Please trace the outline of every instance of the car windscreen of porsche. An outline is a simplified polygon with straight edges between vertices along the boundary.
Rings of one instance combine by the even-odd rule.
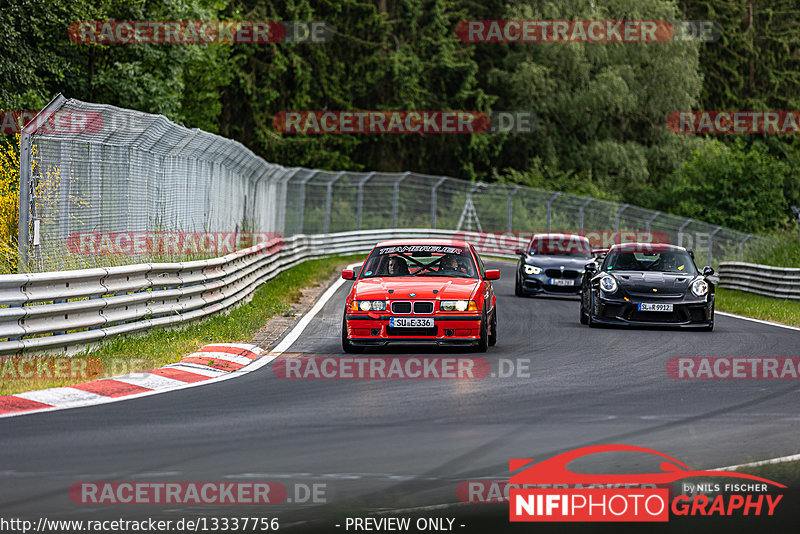
[[[371,253],[364,266],[361,278],[378,277],[419,276],[442,276],[472,278],[477,276],[477,269],[469,250],[463,247],[439,245],[395,245],[377,248]]]
[[[620,252],[610,254],[605,261],[605,271],[643,271],[677,273],[693,275],[697,273],[694,263],[689,254],[681,251],[665,251],[661,252]]]

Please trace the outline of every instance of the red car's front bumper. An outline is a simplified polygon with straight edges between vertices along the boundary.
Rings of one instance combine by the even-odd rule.
[[[445,345],[474,345],[479,341],[481,333],[481,315],[477,313],[455,313],[451,315],[442,314],[425,316],[434,318],[434,328],[401,328],[389,326],[391,317],[408,317],[408,315],[394,315],[383,312],[364,313],[348,312],[345,317],[347,332],[347,336],[352,344],[358,346],[380,346],[392,343],[402,344],[423,343]]]

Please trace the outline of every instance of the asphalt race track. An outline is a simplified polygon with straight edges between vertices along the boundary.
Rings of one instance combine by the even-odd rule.
[[[506,478],[509,458],[545,458],[576,447],[604,443],[624,443],[652,448],[679,459],[694,469],[707,469],[800,452],[800,391],[796,380],[674,380],[665,371],[667,359],[680,356],[800,356],[800,331],[717,315],[715,332],[590,328],[579,323],[576,298],[514,298],[513,263],[486,262],[505,271],[497,284],[500,342],[485,354],[495,369],[501,359],[529,365],[531,376],[489,377],[479,380],[287,380],[276,377],[271,364],[238,379],[117,403],[0,420],[0,506],[4,516],[86,519],[100,517],[178,517],[254,515],[252,507],[145,507],[134,505],[75,505],[68,499],[67,488],[79,481],[278,481],[291,488],[293,484],[325,484],[327,505],[285,503],[256,513],[280,517],[283,527],[297,521],[325,518],[352,510],[400,509],[456,502],[455,485],[464,480]],[[347,282],[317,315],[290,350],[294,352],[341,355],[340,332],[344,295],[352,282]],[[437,354],[415,348],[379,352],[383,355]],[[643,466],[623,465],[628,472]],[[329,524],[331,533],[345,530]]]

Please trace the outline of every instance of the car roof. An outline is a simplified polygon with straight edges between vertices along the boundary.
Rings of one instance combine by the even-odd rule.
[[[578,234],[564,233],[539,233],[533,235],[532,239],[552,238],[557,239],[572,239],[576,238],[588,241],[587,237]]]
[[[396,239],[394,240],[390,240],[377,243],[375,247],[406,245],[426,245],[449,246],[469,247],[469,243],[463,240],[443,239]]]
[[[617,252],[668,252],[688,252],[684,247],[662,243],[652,243],[640,242],[638,243],[630,243],[616,244],[612,245],[608,252],[609,254]]]

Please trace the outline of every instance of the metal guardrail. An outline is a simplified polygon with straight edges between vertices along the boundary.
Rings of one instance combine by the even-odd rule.
[[[727,289],[734,289],[777,298],[794,299],[800,300],[800,268],[783,268],[740,262],[722,262],[720,266],[720,287]]]
[[[402,230],[374,230],[312,235],[296,235],[289,238],[278,238],[219,258],[179,263],[157,263],[115,267],[0,276],[0,350],[0,354],[79,348],[112,336],[183,323],[217,313],[247,299],[259,286],[290,267],[310,258],[339,254],[367,253],[379,241],[400,238],[453,238],[453,230],[406,229]],[[470,235],[460,232],[457,236],[462,239]]]

